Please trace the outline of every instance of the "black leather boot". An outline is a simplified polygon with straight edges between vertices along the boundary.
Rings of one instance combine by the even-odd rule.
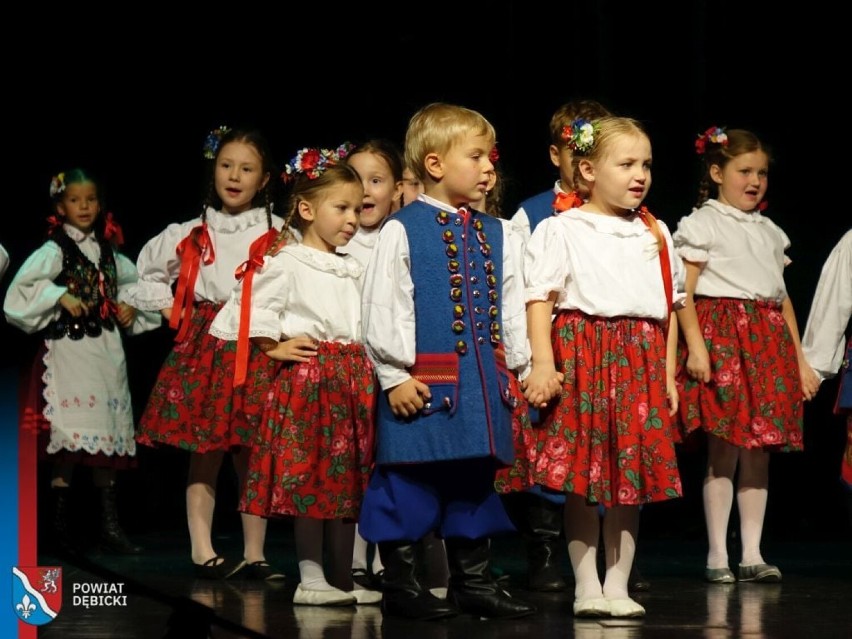
[[[409,618],[419,620],[432,620],[455,616],[459,612],[451,604],[434,596],[422,584],[419,577],[422,572],[422,542],[398,541],[378,542],[379,553],[384,567],[382,574],[382,593],[381,610],[383,615]]]
[[[119,554],[139,554],[143,552],[143,548],[133,543],[128,537],[119,524],[116,503],[116,491],[115,486],[100,488],[102,509],[101,516],[101,528],[100,539],[101,543],[106,549]]]
[[[559,592],[566,590],[566,584],[561,574],[560,561],[560,551],[563,541],[560,537],[563,525],[563,505],[551,501],[533,493],[511,493],[504,495],[504,504],[512,522],[521,534],[525,543],[528,567],[528,588],[533,591],[546,592]]]
[[[490,547],[488,538],[473,540],[461,538],[446,538],[446,544],[450,575],[447,599],[461,611],[478,617],[495,618],[514,618],[526,616],[536,612],[536,607],[516,599],[498,585],[490,571]]]
[[[52,523],[52,529],[53,537],[50,546],[59,556],[75,556],[83,554],[83,550],[76,533],[71,524],[72,518],[71,489],[67,487],[51,487],[50,493],[53,500]]]

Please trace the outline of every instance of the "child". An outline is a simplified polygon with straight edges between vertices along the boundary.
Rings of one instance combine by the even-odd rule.
[[[678,383],[681,390],[680,417],[686,434],[701,429],[708,435],[708,467],[703,489],[704,506],[709,545],[705,577],[711,583],[733,583],[736,579],[729,567],[726,543],[729,516],[733,502],[733,479],[739,465],[737,494],[742,550],[737,579],[751,582],[780,582],[781,570],[765,562],[759,549],[767,500],[769,451],[802,451],[803,396],[810,400],[819,384],[802,353],[794,311],[784,283],[783,272],[789,260],[784,253],[791,243],[783,231],[759,211],[768,185],[769,152],[754,134],[746,130],[710,128],[696,141],[696,150],[703,155],[704,173],[699,186],[698,208],[679,222],[674,238],[676,250],[685,263],[687,301],[678,314],[683,338],[678,351]],[[712,189],[717,199],[708,199]]]
[[[852,490],[852,364],[852,336],[845,341],[845,334],[852,318],[852,230],[848,230],[832,250],[822,269],[812,303],[802,340],[803,353],[809,363],[822,380],[834,377],[839,372],[842,376],[837,400],[835,404],[835,414],[847,414],[847,442],[842,463],[841,476],[847,487]]]
[[[77,167],[53,177],[50,189],[55,215],[50,217],[49,239],[23,263],[9,286],[3,308],[8,322],[29,334],[40,332],[45,337],[22,389],[22,426],[39,428],[44,441],[43,457],[52,461],[51,491],[54,496],[53,526],[60,549],[71,553],[79,550],[71,524],[70,487],[75,466],[84,465],[93,468],[93,479],[102,500],[100,540],[110,551],[136,555],[143,550],[129,539],[117,521],[115,478],[117,470],[135,467],[134,423],[121,329],[133,334],[157,327],[156,319],[127,305],[127,287],[137,279],[134,263],[115,249],[123,240],[110,212],[102,217],[99,185],[88,172]]]
[[[666,330],[677,331],[671,321],[673,304],[680,301],[672,287],[679,277],[679,261],[669,258],[670,238],[667,228],[640,206],[651,185],[651,145],[639,123],[627,118],[606,117],[590,122],[583,120],[571,124],[570,144],[577,192],[586,203],[540,222],[526,247],[525,267],[529,333],[532,351],[532,370],[526,381],[526,397],[537,407],[551,398],[554,377],[564,376],[554,402],[546,408],[539,436],[535,478],[540,485],[565,492],[565,529],[575,581],[574,616],[640,617],[645,609],[628,596],[628,582],[635,551],[640,505],[679,497],[681,489],[675,454],[672,419],[677,401],[674,380],[675,337],[667,340]],[[602,525],[606,572],[602,586],[595,559]],[[598,505],[606,507],[601,525]]]
[[[436,103],[424,107],[410,119],[405,146],[406,163],[424,183],[424,194],[388,219],[382,228],[366,274],[364,290],[364,330],[368,355],[373,360],[384,393],[379,398],[376,465],[364,501],[358,527],[366,540],[378,543],[384,567],[382,612],[387,615],[424,619],[447,618],[459,610],[484,617],[517,617],[533,613],[535,608],[510,597],[494,581],[489,568],[489,536],[512,530],[493,485],[495,469],[513,462],[511,424],[513,401],[509,386],[509,369],[523,369],[527,362],[520,272],[505,244],[503,228],[497,220],[466,207],[485,192],[493,166],[488,156],[495,143],[495,129],[478,113],[459,106]],[[431,531],[438,531],[445,541],[451,571],[447,601],[436,598],[420,583],[422,540]]]
[[[246,577],[267,580],[284,578],[282,574],[269,566],[264,557],[265,519],[243,513],[244,554],[241,560],[219,556],[213,548],[211,537],[217,479],[225,451],[232,451],[238,477],[242,485],[250,446],[272,371],[272,362],[254,348],[247,363],[238,357],[232,344],[218,340],[207,332],[214,317],[236,284],[235,270],[252,255],[262,255],[282,226],[283,219],[273,214],[269,180],[273,165],[266,142],[257,131],[221,127],[210,133],[205,144],[204,157],[211,160],[206,202],[199,218],[170,225],[145,245],[138,258],[139,281],[132,294],[138,308],[160,311],[177,332],[176,343],[163,365],[140,422],[139,442],[146,445],[168,444],[190,451],[190,464],[186,495],[187,519],[192,548],[191,556],[197,578],[222,579],[243,569]],[[232,388],[236,365],[247,365],[251,382],[238,393]]]
[[[342,521],[357,518],[372,456],[374,371],[361,343],[361,296],[363,267],[355,257],[335,253],[356,235],[364,194],[360,175],[341,160],[346,146],[335,151],[304,149],[291,161],[287,174],[294,178],[287,227],[297,227],[302,237],[300,244],[286,244],[286,234],[270,252],[252,283],[249,314],[242,306],[247,303],[242,286],[237,288],[212,324],[211,333],[225,340],[237,339],[241,322],[246,322],[253,341],[276,368],[253,449],[240,509],[256,517],[295,516],[295,539],[300,575],[293,602],[308,605],[342,605],[379,602],[382,594],[348,585],[347,592],[330,585],[323,570],[323,521],[330,520],[339,528],[332,535],[330,551],[338,574],[342,563],[349,579],[354,529],[341,530]],[[318,157],[311,170],[304,169],[308,157]]]
[[[550,138],[549,155],[551,162],[558,170],[559,178],[552,188],[522,201],[512,220],[513,228],[527,241],[538,224],[544,219],[572,207],[573,199],[566,197],[574,191],[574,180],[569,130],[572,123],[579,120],[590,121],[611,115],[606,108],[594,100],[577,100],[565,103],[556,110],[550,119]]]
[[[361,175],[364,192],[364,199],[358,231],[349,243],[341,251],[356,257],[365,267],[372,252],[381,224],[388,215],[399,209],[403,180],[402,159],[399,152],[391,142],[381,139],[374,139],[355,146],[349,152],[346,161]]]
[[[405,167],[402,176],[402,194],[400,200],[401,206],[414,202],[423,191],[423,184],[410,168]]]
[[[364,192],[364,198],[358,231],[342,251],[355,257],[366,267],[373,249],[382,222],[392,213],[399,209],[403,190],[403,160],[399,151],[392,142],[382,139],[372,139],[357,145],[351,149],[346,161],[361,175]],[[352,565],[352,579],[365,589],[379,586],[378,577],[383,569],[378,551],[374,552],[372,562],[368,572],[368,543],[358,534],[356,524]]]

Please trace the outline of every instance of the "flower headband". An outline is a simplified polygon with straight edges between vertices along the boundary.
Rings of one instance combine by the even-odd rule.
[[[561,137],[572,151],[582,153],[586,153],[590,151],[595,142],[595,136],[599,130],[599,124],[595,121],[590,121],[583,118],[579,118],[572,121],[570,125],[563,127],[562,133]]]
[[[51,178],[50,189],[50,197],[54,198],[64,193],[66,186],[64,180],[65,178],[64,173],[59,173],[59,174]]]
[[[329,167],[338,164],[346,158],[354,147],[351,143],[346,142],[334,149],[310,148],[304,148],[298,151],[294,157],[284,167],[281,178],[286,184],[291,181],[300,173],[312,180],[317,178]]]
[[[221,143],[222,138],[231,131],[230,127],[221,124],[219,127],[209,132],[205,140],[203,147],[203,157],[206,159],[214,159]]]
[[[705,153],[707,143],[719,144],[722,146],[728,146],[728,137],[726,133],[721,127],[709,127],[704,133],[698,135],[695,145],[696,153],[700,155]]]

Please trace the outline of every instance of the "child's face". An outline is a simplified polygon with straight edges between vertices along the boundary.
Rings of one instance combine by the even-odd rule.
[[[364,190],[360,184],[342,183],[329,186],[315,204],[304,199],[298,203],[298,212],[307,223],[303,233],[302,244],[325,252],[334,252],[336,247],[345,246],[357,232],[364,196]]]
[[[67,185],[61,200],[56,205],[57,213],[64,218],[64,222],[86,233],[90,231],[99,214],[100,210],[96,186],[90,182],[80,182]]]
[[[494,168],[489,155],[495,143],[488,136],[471,133],[466,134],[453,144],[445,154],[432,153],[426,156],[426,169],[437,182],[431,192],[427,191],[430,196],[456,207],[475,201],[481,200],[488,188],[489,181]]]
[[[251,208],[252,201],[258,191],[264,188],[269,178],[269,174],[263,172],[263,165],[261,156],[253,145],[240,141],[232,141],[222,147],[216,159],[214,179],[216,193],[222,201],[222,208],[224,212],[231,214],[238,214]]]
[[[559,171],[559,177],[562,189],[567,192],[574,189],[574,180],[572,164],[573,154],[570,148],[566,145],[557,146],[552,144],[549,149],[551,162]]]
[[[590,194],[589,203],[593,209],[603,213],[617,215],[636,208],[640,205],[646,196],[651,184],[651,147],[649,139],[643,135],[623,135],[612,140],[611,146],[602,157],[593,161],[581,161],[580,167],[584,177],[590,184]]]
[[[718,185],[719,193],[719,201],[747,212],[755,210],[764,197],[768,186],[768,168],[769,162],[767,154],[762,149],[753,152],[741,154],[733,158],[722,168],[717,165],[712,165],[710,171],[711,178]]]
[[[424,187],[422,182],[414,174],[409,168],[405,168],[403,172],[402,197],[405,204],[408,204],[415,201],[418,195],[424,192]]]
[[[362,152],[351,155],[347,162],[361,175],[364,192],[363,205],[360,218],[360,225],[366,228],[373,228],[378,226],[392,211],[402,192],[402,184],[394,180],[391,168],[381,155],[370,152]]]

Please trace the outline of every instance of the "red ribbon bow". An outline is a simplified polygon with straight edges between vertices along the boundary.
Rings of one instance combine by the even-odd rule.
[[[553,210],[557,213],[576,208],[584,204],[584,202],[574,190],[569,193],[565,193],[560,190],[556,195],[552,206]]]
[[[111,315],[117,315],[118,311],[118,306],[113,300],[109,298],[106,291],[105,280],[103,273],[99,271],[98,278],[98,286],[99,294],[102,300],[99,311],[100,318],[105,319]]]
[[[208,265],[215,261],[215,252],[205,222],[190,231],[189,235],[182,240],[178,246],[176,251],[181,260],[181,264],[169,326],[173,329],[179,329],[174,341],[180,342],[185,339],[190,324],[194,302],[194,288],[201,263]]]
[[[249,349],[249,337],[252,283],[254,274],[264,263],[264,256],[275,243],[280,235],[276,229],[272,228],[252,243],[249,249],[249,259],[241,264],[235,271],[235,277],[242,282],[240,316],[235,367],[234,386],[238,387],[244,385],[247,373]]]
[[[63,218],[57,215],[51,215],[47,218],[48,226],[48,235],[52,234],[56,229],[62,226],[64,222]]]
[[[112,212],[107,212],[105,219],[104,239],[107,241],[119,246],[124,244],[123,232],[121,226],[117,223],[114,220]]]

